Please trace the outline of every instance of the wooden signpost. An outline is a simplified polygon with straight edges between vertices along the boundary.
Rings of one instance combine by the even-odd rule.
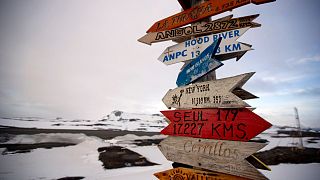
[[[185,109],[190,108],[236,108],[249,107],[249,105],[245,102],[240,97],[236,96],[233,92],[242,87],[249,79],[254,73],[247,73],[240,75],[232,77],[217,80],[213,81],[209,81],[200,83],[196,83],[186,86],[176,88],[168,91],[162,100],[168,108],[181,108]],[[242,97],[247,98],[254,98],[256,96],[246,95],[246,91],[242,91]]]
[[[198,109],[182,110],[162,111],[160,112],[172,122],[169,125],[161,131],[162,134],[174,136],[183,136],[200,138],[215,139],[229,140],[238,141],[247,141],[251,139],[265,130],[271,127],[271,124],[260,117],[248,109],[244,108],[216,108],[214,109]]]
[[[189,137],[169,136],[158,145],[159,149],[168,160],[175,162],[186,164],[193,166],[218,172],[225,173],[246,178],[255,179],[265,179],[267,178],[257,170],[249,163],[244,159],[265,146],[267,144],[260,143],[248,142],[234,141],[230,141],[207,139],[191,138]]]
[[[176,168],[161,172],[155,173],[154,175],[158,178],[162,180],[246,180],[248,179],[244,178],[236,176],[229,175],[227,174],[210,171],[205,171],[193,169],[186,168],[180,167],[178,168]]]
[[[251,28],[260,27],[261,25],[252,21],[257,18],[260,14],[254,14],[256,15],[244,16],[246,17],[233,18],[230,16],[210,22],[203,22],[196,25],[187,26],[185,27],[168,30],[157,32],[151,32],[138,39],[138,41],[146,44],[151,45],[152,43],[165,41],[178,39],[181,38],[188,38],[192,36],[209,34],[212,33],[216,33],[233,30],[236,29],[249,27]]]
[[[248,46],[242,43],[236,41],[239,37],[243,35],[249,28],[243,28],[219,33],[195,38],[166,48],[166,50],[162,53],[158,59],[160,61],[167,65],[185,61],[196,58],[199,55],[210,45],[220,37],[222,38],[221,42],[219,46],[215,55],[220,55],[241,52],[251,50],[251,46]]]
[[[151,26],[147,32],[156,32],[173,29],[179,27],[195,22],[204,18],[222,13],[251,3],[258,5],[259,4],[268,3],[276,0],[220,0],[210,0],[206,2],[205,2],[174,15],[159,21],[155,23]]]
[[[178,0],[184,10],[181,12],[159,21],[152,25],[145,36],[141,37],[138,41],[150,45],[156,42],[171,40],[178,43],[167,48],[161,55],[158,60],[168,65],[180,62],[184,62],[176,82],[178,87],[168,91],[162,100],[169,109],[176,108],[176,110],[166,110],[160,112],[170,121],[168,126],[160,132],[169,136],[157,146],[168,160],[175,162],[173,167],[180,167],[154,174],[161,180],[199,180],[262,179],[268,179],[254,167],[270,170],[265,164],[255,157],[252,154],[264,147],[266,143],[247,142],[272,125],[253,112],[251,107],[244,100],[256,98],[256,96],[241,88],[252,76],[253,72],[217,80],[214,70],[223,65],[220,61],[236,58],[237,61],[251,48],[250,44],[235,41],[250,28],[262,26],[252,21],[260,15],[256,14],[232,19],[232,15],[211,21],[210,17],[251,3],[258,5],[275,1],[276,0]],[[183,168],[178,166],[183,166],[191,168]]]
[[[214,70],[222,66],[224,64],[219,61],[211,57],[217,52],[217,50],[221,41],[221,38],[219,38],[216,40],[209,46],[198,56],[195,58],[185,67],[183,69],[179,74],[176,83],[179,86],[183,86],[195,81],[196,80],[209,72]]]

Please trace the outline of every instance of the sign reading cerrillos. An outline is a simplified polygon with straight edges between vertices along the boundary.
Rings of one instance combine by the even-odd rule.
[[[210,16],[216,15],[226,11],[232,10],[232,9],[252,3],[257,5],[259,4],[268,3],[276,0],[210,0],[208,1],[190,8],[177,14],[176,14],[164,19],[157,22],[152,25],[147,32],[156,32],[173,29],[179,27],[192,23]]]
[[[208,81],[200,83],[194,83],[190,85],[179,87],[168,91],[162,100],[168,108],[185,108],[183,109],[192,108],[232,108],[251,107],[247,103],[242,100],[256,98],[256,96],[253,96],[245,91],[242,91],[238,96],[238,90],[241,90],[241,88],[249,79],[254,73],[252,72],[236,76],[217,80],[213,81]]]
[[[218,172],[225,173],[246,178],[255,179],[265,179],[267,178],[257,170],[249,163],[244,159],[247,157],[266,146],[266,144],[260,143],[251,142],[231,141],[217,140],[211,139],[204,139],[185,137],[173,136],[169,136],[158,145],[160,150],[166,158],[170,161],[181,163],[193,166]]]
[[[216,139],[232,140],[237,141],[247,141],[251,139],[265,130],[271,127],[271,124],[266,121],[259,116],[254,113],[250,110],[245,108],[217,108],[213,109],[198,109],[182,110],[162,111],[160,112],[172,122],[165,128],[161,132],[162,134],[176,136],[184,136],[201,138]]]
[[[154,175],[158,178],[162,180],[232,180],[230,179],[239,180],[247,180],[246,178],[242,178],[237,176],[234,176],[222,173],[215,172],[209,171],[204,171],[180,167],[178,168],[176,168],[161,172],[155,173]]]
[[[196,58],[198,56],[210,45],[219,38],[221,37],[222,39],[220,44],[215,55],[219,55],[233,53],[246,51],[251,50],[251,47],[236,41],[239,37],[243,35],[249,28],[241,28],[243,29],[238,29],[219,33],[195,38],[166,48],[166,50],[162,53],[158,59],[160,61],[167,65],[185,61]]]
[[[152,32],[148,33],[144,36],[138,39],[138,41],[146,44],[151,45],[152,43],[183,38],[186,38],[197,35],[203,35],[213,33],[218,33],[220,32],[249,27],[251,28],[260,27],[261,25],[252,21],[258,17],[259,15],[258,14],[254,15],[236,18],[232,18],[232,15],[227,17],[210,22],[202,22],[198,24],[175,29],[162,31],[158,32]]]
[[[215,41],[203,51],[200,55],[195,58],[186,66],[183,69],[179,74],[176,83],[179,86],[187,85],[208,73],[209,72],[214,70],[218,68],[224,64],[213,58],[212,57],[216,52],[218,48],[222,38],[219,38]]]

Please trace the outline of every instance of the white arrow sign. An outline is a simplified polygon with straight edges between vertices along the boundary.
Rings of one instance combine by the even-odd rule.
[[[246,27],[248,28],[243,28],[209,35],[195,38],[169,47],[162,53],[158,59],[160,61],[167,65],[185,61],[196,58],[199,55],[210,45],[220,37],[222,38],[222,40],[217,51],[216,55],[231,54],[229,53],[244,52],[250,50],[252,50],[250,45],[247,45],[236,41],[239,37],[243,35],[250,27]]]
[[[232,108],[251,107],[240,98],[245,96],[245,99],[257,97],[243,90],[241,88],[249,79],[255,72],[251,72],[232,77],[217,80],[191,84],[192,85],[182,86],[168,91],[162,100],[166,106],[170,109],[171,107],[176,108]],[[234,93],[234,91],[239,91],[237,90],[241,90],[241,93]],[[241,97],[240,97],[235,94],[241,94]]]
[[[257,170],[248,162],[244,159],[247,157],[266,146],[266,144],[252,142],[230,141],[209,139],[205,139],[186,137],[169,136],[158,145],[160,150],[166,158],[170,161],[181,163],[210,170],[243,177],[253,179],[268,179]]]

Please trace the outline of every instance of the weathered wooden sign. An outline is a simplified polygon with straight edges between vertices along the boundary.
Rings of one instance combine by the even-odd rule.
[[[268,3],[276,0],[226,0],[220,1],[214,0],[210,0],[208,1],[200,4],[190,8],[186,10],[159,21],[153,24],[147,31],[148,32],[157,32],[172,29],[186,25],[195,22],[204,18],[222,13],[233,9],[242,6],[252,3],[257,5],[258,4]]]
[[[271,124],[253,112],[246,108],[216,108],[212,109],[199,109],[179,110],[175,110],[161,111],[162,114],[172,122],[160,132],[162,134],[174,136],[184,136],[200,138],[215,139],[227,140],[242,141],[248,141],[265,130],[271,127]]]
[[[229,141],[208,139],[204,139],[185,137],[173,136],[169,136],[158,145],[160,150],[166,158],[170,161],[181,163],[201,168],[219,172],[252,179],[265,179],[267,178],[257,170],[249,163],[244,159],[264,147],[267,144],[251,142]]]
[[[173,40],[181,38],[189,38],[189,37],[197,35],[197,36],[202,35],[214,33],[220,33],[218,32],[228,31],[241,28],[249,27],[251,28],[260,27],[261,25],[252,21],[257,18],[260,15],[258,14],[253,15],[236,18],[232,18],[232,15],[225,18],[220,19],[210,22],[203,22],[196,25],[188,26],[185,27],[168,30],[157,32],[152,32],[148,33],[139,39],[138,40],[138,41],[146,44],[151,45],[152,43],[165,41],[169,40]]]
[[[240,60],[247,51],[239,51],[241,52],[236,52],[225,54],[220,54],[215,56],[215,58],[219,60],[220,61],[228,60],[231,59],[236,58],[236,61]],[[247,47],[250,47],[250,50],[254,50],[252,49],[250,44],[240,43],[243,44]]]
[[[184,68],[182,70],[179,74],[176,83],[178,87],[181,86],[187,85],[208,73],[209,72],[214,70],[222,66],[224,64],[219,61],[211,57],[216,53],[222,38],[219,38],[216,40],[203,51],[200,55],[195,58]]]
[[[159,56],[158,60],[162,62],[167,65],[185,61],[196,58],[198,56],[210,45],[220,37],[222,38],[221,42],[219,46],[215,55],[219,55],[233,53],[246,51],[251,50],[251,47],[236,41],[242,35],[250,28],[246,27],[248,28],[244,28],[223,32],[219,33],[205,36],[198,37],[166,48],[164,52]]]
[[[205,171],[193,169],[186,168],[181,167],[177,168],[176,168],[153,174],[160,180],[248,180],[245,178],[241,178],[243,177],[229,175],[227,174],[210,171]]]
[[[174,108],[210,108],[233,108],[250,107],[244,100],[234,94],[233,92],[241,88],[249,79],[249,78],[255,73],[251,72],[232,77],[217,80],[213,81],[209,81],[200,83],[196,83],[186,86],[176,88],[168,91],[162,100],[169,109],[173,107]],[[248,98],[254,98],[257,96],[245,95],[247,91],[242,91],[242,97]]]

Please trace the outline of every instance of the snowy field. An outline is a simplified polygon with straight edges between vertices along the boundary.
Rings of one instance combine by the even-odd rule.
[[[38,148],[26,153],[3,153],[6,148],[0,148],[1,155],[0,156],[0,180],[18,180],[22,179],[33,180],[49,180],[75,176],[90,180],[92,179],[125,180],[147,180],[158,179],[152,174],[172,168],[171,162],[166,160],[156,145],[144,146],[138,146],[132,143],[133,140],[140,139],[157,139],[166,137],[162,135],[148,136],[138,136],[130,134],[106,140],[93,136],[87,136],[83,134],[54,133],[30,135],[24,134],[10,136],[9,141],[4,141],[0,139],[2,144],[30,144],[52,142],[71,143],[76,145],[64,147],[57,147],[49,149]],[[0,125],[31,128],[33,127],[51,129],[89,129],[93,130],[100,129],[135,130],[159,132],[166,124],[163,116],[157,115],[152,115],[130,114],[119,111],[115,111],[98,121],[84,120],[68,120],[59,118],[55,119],[27,118],[0,118]],[[100,147],[115,146],[125,147],[144,156],[150,161],[160,165],[137,167],[128,167],[116,169],[104,169],[103,164],[99,159],[99,152],[96,150]],[[267,178],[278,180],[286,179],[295,180],[301,179],[308,180],[316,180],[320,179],[320,163],[311,163],[309,164],[282,164],[270,167],[272,171],[260,170]],[[277,146],[291,146],[299,141],[297,138],[287,137],[281,134],[281,138],[273,138],[279,127],[273,127],[259,135],[256,139],[266,139],[270,143],[260,151],[271,149]],[[313,140],[313,144],[307,141],[311,138],[305,137],[303,141],[305,147],[311,147],[320,148],[320,140]]]
[[[112,111],[109,115],[105,116],[100,119],[96,120],[80,119],[67,119],[60,117],[48,119],[49,118],[31,117],[0,117],[0,125],[3,126],[21,127],[26,128],[52,129],[76,129],[91,130],[108,129],[112,130],[114,129],[118,130],[139,131],[160,132],[163,128],[167,126],[167,123],[163,116],[159,114],[148,114],[128,113],[120,111]]]
[[[58,142],[71,142],[78,145],[72,146],[47,149],[36,149],[28,153],[21,153],[5,155],[0,155],[0,174],[1,180],[11,179],[41,179],[43,180],[56,179],[69,176],[82,176],[86,179],[109,179],[124,180],[129,178],[133,180],[150,179],[157,179],[152,175],[157,172],[166,170],[171,168],[171,162],[166,160],[165,158],[156,146],[137,146],[130,143],[131,140],[149,138],[163,138],[164,136],[142,137],[138,137],[134,135],[128,135],[119,137],[109,140],[103,140],[99,138],[86,136],[82,134],[66,134],[59,133],[55,134],[19,135],[6,142],[11,144],[23,143]],[[150,161],[161,165],[142,167],[129,167],[110,170],[106,170],[102,167],[102,163],[98,159],[99,154],[97,150],[100,147],[111,146],[114,145],[120,145],[138,153],[146,157]],[[270,166],[272,172],[264,171],[260,171],[270,179],[310,179],[317,180],[320,176],[320,164],[282,164],[275,166]],[[269,149],[280,143],[285,144],[291,144],[292,138],[270,138],[270,135],[268,139],[270,141],[269,145],[264,148]],[[319,148],[319,142],[311,146]],[[264,138],[269,135],[263,134]],[[307,146],[311,145],[304,142]],[[2,151],[5,149],[0,149]]]

